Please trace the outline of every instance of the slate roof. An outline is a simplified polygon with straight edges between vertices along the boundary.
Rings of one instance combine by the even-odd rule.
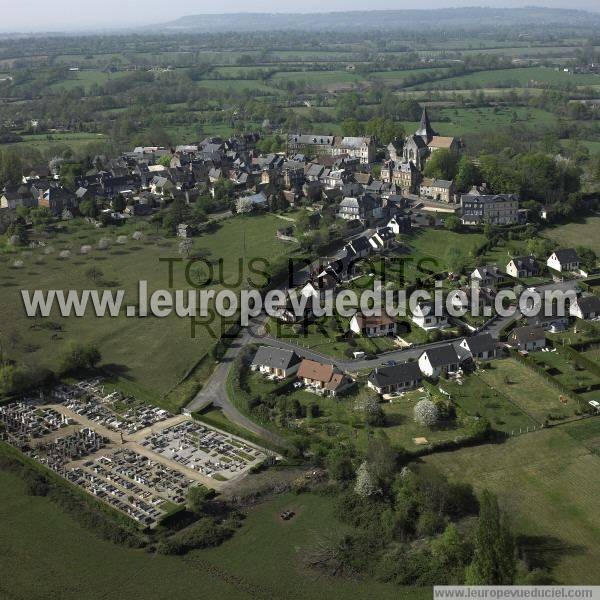
[[[434,368],[451,364],[459,364],[459,358],[455,348],[452,344],[448,344],[442,346],[426,349],[421,355],[426,354],[432,367]]]
[[[485,352],[490,352],[494,350],[495,346],[495,341],[489,333],[484,333],[473,336],[465,338],[469,349],[473,354],[477,354]]]
[[[568,249],[564,249],[556,250],[554,253],[561,264],[568,263],[579,262],[579,258],[575,249],[571,248],[566,248]]]
[[[369,381],[379,388],[391,386],[410,381],[420,381],[422,377],[418,364],[415,362],[407,362],[392,366],[375,368],[368,376]]]
[[[252,363],[253,365],[262,366],[278,369],[289,369],[300,362],[300,358],[294,351],[265,346],[258,347],[258,349]]]

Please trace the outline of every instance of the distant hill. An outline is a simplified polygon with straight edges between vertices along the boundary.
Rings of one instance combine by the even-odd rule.
[[[230,31],[271,31],[294,30],[322,31],[375,30],[406,30],[455,28],[472,29],[503,27],[513,27],[521,31],[529,26],[541,27],[549,25],[572,26],[600,24],[600,14],[577,10],[530,7],[520,8],[495,8],[474,7],[422,10],[361,11],[299,14],[295,13],[243,13],[192,15],[179,18],[173,21],[143,29],[159,30],[167,33],[182,32],[203,32],[214,33]]]

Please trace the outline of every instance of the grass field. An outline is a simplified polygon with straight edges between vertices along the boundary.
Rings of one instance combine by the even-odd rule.
[[[597,444],[600,433],[600,420],[596,418],[514,437],[502,444],[481,446],[427,456],[424,462],[441,470],[457,481],[469,481],[479,490],[486,488],[497,494],[512,523],[514,532],[527,537],[523,540],[530,549],[530,556],[550,568],[551,574],[557,582],[564,584],[600,584],[600,577],[593,565],[600,561],[600,528],[597,517],[600,482],[597,476],[600,465],[600,457],[589,450],[587,444]]]
[[[22,135],[23,141],[6,144],[0,144],[0,149],[5,147],[24,148],[31,148],[44,153],[51,148],[59,146],[68,146],[75,151],[76,150],[82,148],[91,143],[104,141],[108,138],[103,134],[97,133],[71,133],[33,134]]]
[[[529,416],[504,393],[505,390],[490,386],[482,370],[465,378],[460,386],[454,381],[441,382],[441,387],[452,395],[452,399],[460,408],[464,412],[470,415],[486,417],[495,430],[509,433],[537,426],[536,421]],[[497,365],[499,361],[494,361],[493,368]]]
[[[574,413],[579,407],[574,401],[569,400],[564,404],[559,400],[560,392],[547,382],[544,378],[514,359],[493,361],[492,367],[480,375],[486,383],[503,394],[515,403],[540,424],[551,414],[563,418],[575,417]]]
[[[532,87],[543,87],[549,85],[563,85],[567,84],[580,85],[592,85],[600,83],[600,75],[590,74],[579,74],[571,75],[562,71],[551,68],[531,67],[483,71],[463,76],[445,78],[434,83],[444,88],[492,87],[496,86],[505,87],[513,87],[514,83],[518,88],[524,85]]]
[[[143,597],[149,599],[204,597],[204,590],[213,598],[227,598],[233,600],[269,600],[282,597],[288,600],[358,597],[368,599],[429,598],[431,590],[403,589],[367,581],[332,579],[305,570],[301,562],[303,551],[325,533],[342,529],[333,514],[331,499],[326,496],[285,494],[251,509],[241,529],[219,548],[192,552],[185,557],[154,555],[113,545],[97,538],[45,498],[25,496],[20,478],[0,471],[0,564],[5,574],[0,582],[0,596],[11,600],[80,599],[83,592],[88,600],[107,600],[111,598]],[[291,521],[283,522],[278,516],[282,510],[292,510],[297,514]]]
[[[545,229],[543,235],[552,240],[562,247],[570,247],[585,246],[591,248],[598,255],[600,255],[600,224],[600,216],[587,217],[583,222],[569,223]]]
[[[5,350],[12,358],[30,365],[55,369],[60,361],[61,352],[70,340],[96,343],[102,352],[104,364],[133,392],[148,400],[159,403],[195,363],[205,356],[215,341],[206,328],[200,326],[192,340],[190,319],[173,316],[162,318],[95,317],[89,310],[81,319],[61,318],[55,310],[49,319],[27,318],[21,302],[20,290],[49,289],[77,290],[98,288],[123,289],[125,293],[125,304],[135,304],[138,297],[138,280],[147,280],[149,292],[169,287],[167,263],[160,263],[159,258],[179,257],[176,239],[152,238],[152,231],[142,220],[119,228],[98,229],[84,223],[70,224],[67,229],[46,242],[55,250],[46,256],[42,247],[13,254],[0,255],[0,303],[3,307],[2,336]],[[282,222],[272,214],[253,217],[235,217],[224,222],[216,232],[196,238],[195,248],[214,264],[214,282],[210,287],[218,290],[225,286],[234,290],[239,289],[238,263],[245,253],[246,258],[263,257],[271,259],[294,250],[275,239],[275,232]],[[116,237],[145,226],[146,238],[138,243],[129,237],[124,245],[115,244]],[[174,267],[173,289],[191,290],[185,278],[185,266]],[[197,281],[206,278],[207,269],[193,266],[188,274]],[[102,275],[94,282],[85,273],[92,267],[101,270]],[[112,243],[108,250],[97,250],[99,238],[109,239]],[[88,255],[79,254],[79,249],[86,243],[95,247]],[[220,320],[209,326],[215,336],[220,336]],[[60,259],[57,253],[68,248],[72,253],[70,258]],[[15,260],[23,260],[23,267],[17,269],[13,266]],[[262,283],[265,278],[254,276],[257,282]]]

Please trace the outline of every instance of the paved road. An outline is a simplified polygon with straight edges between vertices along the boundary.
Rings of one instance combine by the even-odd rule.
[[[201,410],[211,404],[221,410],[228,419],[258,436],[263,438],[278,446],[286,446],[286,440],[254,422],[238,410],[232,403],[227,392],[227,381],[229,373],[235,359],[243,347],[254,342],[257,338],[254,332],[264,323],[265,315],[252,321],[250,327],[245,328],[229,348],[221,361],[214,370],[206,383],[194,398],[186,407],[186,411],[192,412]]]

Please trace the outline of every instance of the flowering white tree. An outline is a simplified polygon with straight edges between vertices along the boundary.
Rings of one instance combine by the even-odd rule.
[[[364,461],[357,470],[356,479],[354,490],[356,494],[364,498],[373,495],[377,490],[376,484],[373,476],[370,472],[366,461]]]
[[[414,418],[417,423],[424,426],[431,427],[436,424],[439,418],[439,411],[435,403],[427,399],[422,399],[414,406]]]
[[[184,256],[188,257],[193,247],[193,242],[191,239],[187,238],[182,240],[179,244],[179,255]]]
[[[235,204],[237,213],[242,214],[251,212],[253,209],[253,205],[252,201],[247,198],[238,198]]]

